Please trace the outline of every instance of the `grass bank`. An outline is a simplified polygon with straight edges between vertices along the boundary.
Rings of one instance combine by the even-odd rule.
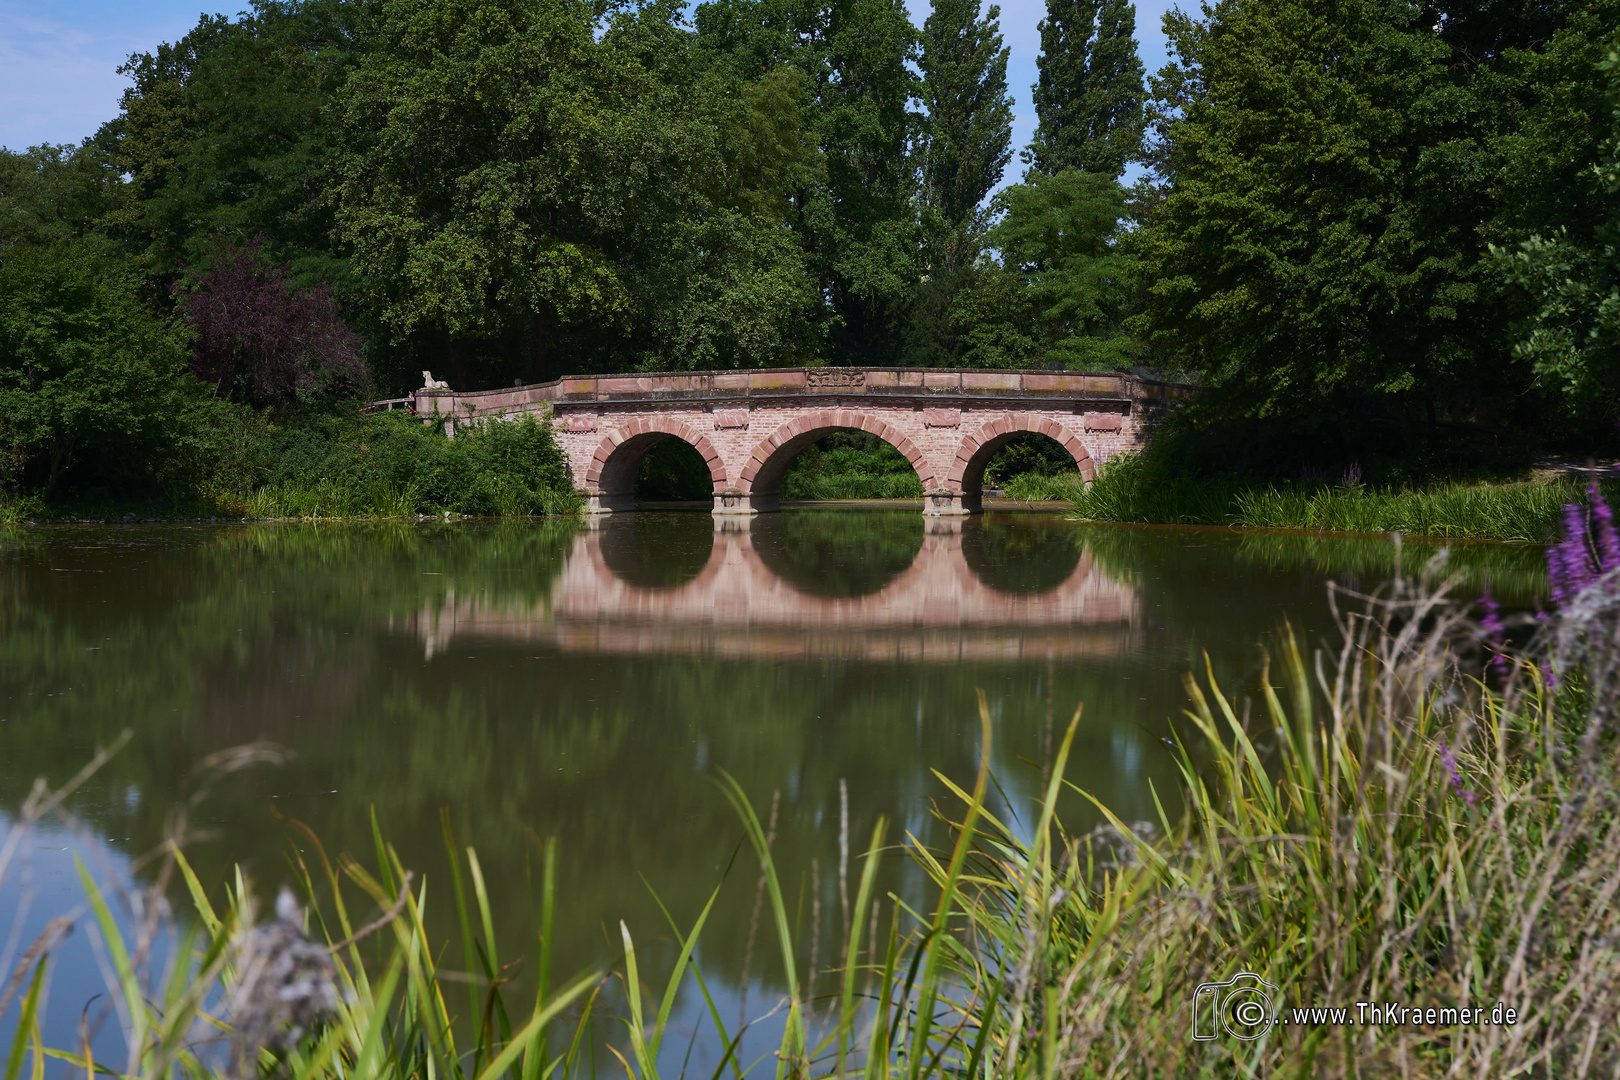
[[[1439,482],[1424,486],[1376,488],[1357,482],[1312,485],[1259,482],[1240,478],[1197,478],[1167,475],[1139,457],[1125,457],[1102,467],[1090,487],[1081,487],[1075,474],[1068,475],[1066,495],[1075,505],[1076,515],[1083,520],[1134,523],[1212,525],[1361,532],[1398,532],[1417,536],[1544,542],[1555,530],[1564,506],[1587,502],[1586,483],[1572,479],[1506,482]],[[1603,489],[1611,494],[1620,493],[1620,484],[1608,480]]]
[[[797,932],[803,906],[776,877],[768,828],[730,777],[716,777],[758,866],[763,931],[780,957],[783,992],[763,1007],[783,1031],[775,1055],[754,1064],[726,1056],[716,1076],[1007,1077],[1384,1077],[1611,1075],[1620,1064],[1620,908],[1613,903],[1620,861],[1620,575],[1611,574],[1553,613],[1524,652],[1505,651],[1495,619],[1478,622],[1446,596],[1447,563],[1442,557],[1376,600],[1341,595],[1342,641],[1314,658],[1286,636],[1248,703],[1203,671],[1188,676],[1188,708],[1166,750],[1180,766],[1185,811],[1135,823],[1096,804],[1108,825],[1085,836],[1066,832],[1057,812],[1078,712],[1028,805],[992,813],[987,765],[965,786],[941,776],[955,840],[945,849],[905,848],[937,886],[933,902],[915,910],[877,894],[875,866],[895,848],[883,821],[838,872],[850,887],[844,937],[821,964]],[[478,856],[446,837],[454,869],[447,883],[414,879],[378,831],[368,857],[329,859],[312,835],[299,834],[301,891],[268,913],[255,909],[247,882],[199,882],[177,843],[162,846],[154,879],[179,882],[197,913],[163,967],[113,914],[113,900],[85,879],[92,919],[106,942],[113,993],[132,1048],[128,1061],[103,1063],[129,1078],[272,1071],[297,1078],[443,1077],[523,1080],[620,1073],[642,1080],[667,1073],[677,1002],[686,996],[717,1045],[736,1048],[739,1031],[717,1010],[700,949],[713,898],[690,925],[612,928],[623,948],[611,970],[556,977],[546,944],[559,889],[555,841],[540,850],[538,991],[507,992]],[[5,1075],[43,1078],[52,1060],[91,1071],[81,1046],[45,1047],[37,1034],[57,927],[24,953],[13,982],[23,1005]],[[37,790],[0,849],[1,877],[19,831],[61,808],[64,792]],[[592,1006],[614,996],[624,1024],[593,1060]],[[430,900],[456,912],[460,941],[438,950],[422,914]],[[664,934],[678,953],[666,980],[649,981],[642,944]],[[213,760],[217,779],[266,755],[251,747]],[[1401,1008],[1398,1019],[1355,1019],[1357,1001]],[[990,715],[981,698],[982,762],[991,761]],[[216,1049],[221,1026],[234,1045],[235,1066]]]

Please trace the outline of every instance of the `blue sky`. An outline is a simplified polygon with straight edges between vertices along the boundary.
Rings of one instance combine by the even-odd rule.
[[[16,150],[44,142],[77,143],[116,113],[119,96],[128,83],[114,71],[131,52],[150,50],[189,31],[204,9],[232,14],[246,5],[238,1],[210,4],[192,0],[26,0],[0,0],[0,145]],[[1044,13],[1045,0],[1011,0],[1002,4],[1001,28],[1010,50],[1009,82],[1015,101],[1014,147],[1026,146],[1036,126],[1029,89],[1035,78],[1039,39],[1036,25]],[[1137,33],[1142,61],[1151,73],[1167,59],[1159,20],[1173,0],[1137,0]],[[906,0],[919,27],[928,14],[930,0]],[[1006,179],[1013,180],[1019,168],[1016,157]]]

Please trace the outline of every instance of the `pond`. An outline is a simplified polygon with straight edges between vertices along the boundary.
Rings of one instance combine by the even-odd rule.
[[[929,521],[913,510],[812,508],[730,522],[703,513],[649,512],[576,522],[35,528],[0,536],[0,830],[9,825],[37,776],[58,785],[127,728],[132,739],[69,803],[84,829],[35,831],[0,884],[0,970],[5,978],[47,920],[83,903],[73,860],[107,882],[160,843],[173,808],[197,792],[200,763],[222,749],[265,741],[290,750],[290,762],[235,773],[197,803],[187,854],[216,895],[239,865],[263,900],[291,878],[290,858],[316,858],[302,821],[326,849],[375,864],[371,822],[428,883],[430,920],[455,940],[446,839],[477,848],[518,995],[534,945],[539,843],[560,841],[554,972],[564,975],[614,962],[622,919],[656,967],[675,951],[660,904],[685,925],[721,886],[697,956],[726,1019],[768,1012],[781,989],[767,929],[754,934],[757,864],[737,853],[742,827],[713,778],[729,772],[774,826],[776,860],[805,944],[824,960],[838,948],[840,836],[858,850],[879,815],[926,844],[944,840],[933,808],[949,806],[941,775],[967,785],[977,768],[981,690],[994,723],[993,765],[1005,812],[1024,812],[1068,718],[1085,704],[1068,778],[1130,821],[1155,818],[1154,794],[1174,805],[1177,778],[1164,740],[1195,668],[1239,692],[1255,684],[1263,649],[1287,623],[1311,646],[1333,637],[1326,582],[1371,589],[1439,549],[1375,538],[1329,538],[1221,530],[1081,525],[1041,512]],[[1465,544],[1450,556],[1463,588],[1526,604],[1545,588],[1538,549]],[[50,1043],[73,1046],[88,999],[105,990],[91,933],[74,933],[60,951],[44,1026]],[[926,899],[922,876],[899,850],[883,861],[881,888],[917,905]],[[1074,830],[1096,823],[1078,797],[1065,808]],[[690,1067],[712,1072],[719,1048],[698,1044]],[[117,1050],[116,1022],[104,1023],[97,1045]],[[16,1006],[0,1022],[0,1047],[9,1044]],[[775,1045],[767,1031],[745,1061]]]

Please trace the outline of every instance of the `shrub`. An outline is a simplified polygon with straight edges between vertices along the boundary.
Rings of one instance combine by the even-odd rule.
[[[0,479],[51,496],[62,482],[141,490],[159,486],[174,454],[178,435],[191,429],[190,419],[206,391],[185,374],[182,329],[153,314],[142,301],[139,278],[132,264],[111,255],[99,240],[73,240],[42,247],[18,245],[7,248],[0,263],[0,440],[0,465],[11,471]]]
[[[405,413],[339,411],[312,413],[273,432],[264,451],[269,464],[267,484],[237,494],[255,516],[395,516],[422,513],[516,516],[574,512],[579,504],[567,477],[566,463],[547,422],[528,414],[517,420],[459,424],[455,439]]]

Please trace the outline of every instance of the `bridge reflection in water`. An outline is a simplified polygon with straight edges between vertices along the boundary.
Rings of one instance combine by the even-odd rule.
[[[623,654],[681,654],[754,659],[833,659],[948,663],[1117,656],[1132,649],[1139,604],[1133,586],[1102,571],[1068,525],[999,527],[994,519],[925,519],[898,513],[874,533],[869,514],[840,536],[843,514],[823,510],[739,519],[681,512],[600,518],[577,536],[547,603],[516,608],[487,598],[447,597],[439,607],[422,609],[412,620],[430,658],[456,639],[527,641],[568,651]]]

